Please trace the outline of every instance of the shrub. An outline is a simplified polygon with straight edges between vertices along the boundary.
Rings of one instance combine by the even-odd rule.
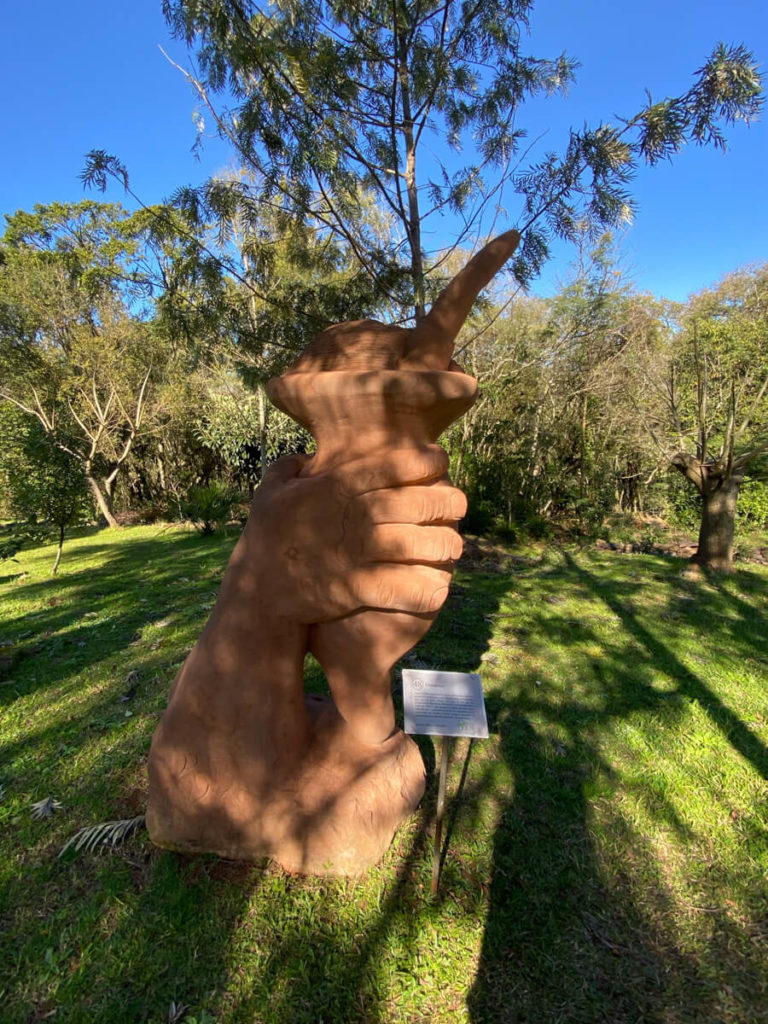
[[[461,523],[461,528],[463,532],[482,535],[486,534],[492,529],[495,516],[495,510],[491,502],[482,500],[474,500],[470,494],[467,513]]]
[[[768,526],[768,484],[760,481],[748,479],[743,484],[740,491],[737,508],[737,517],[740,522],[761,526]]]
[[[666,517],[672,525],[684,530],[695,533],[700,525],[702,512],[701,497],[697,490],[692,486],[677,473],[669,476],[667,493],[668,503]]]
[[[190,522],[205,535],[212,535],[216,528],[225,525],[231,517],[233,508],[239,499],[238,495],[225,485],[218,481],[207,485],[191,487],[184,498],[179,503],[180,519]]]

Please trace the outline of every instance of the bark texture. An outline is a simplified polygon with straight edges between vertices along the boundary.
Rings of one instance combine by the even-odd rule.
[[[702,494],[702,515],[698,543],[698,549],[693,561],[707,568],[728,572],[732,570],[733,562],[735,519],[739,491],[741,481],[737,478],[718,481],[718,485]]]
[[[718,571],[730,572],[733,566],[735,519],[738,497],[743,478],[727,460],[706,463],[687,453],[678,453],[671,463],[695,486],[702,498],[702,511],[697,552],[690,561],[702,567]]]
[[[117,527],[120,525],[114,515],[109,494],[99,486],[98,482],[92,474],[86,468],[86,478],[99,511],[109,527]]]

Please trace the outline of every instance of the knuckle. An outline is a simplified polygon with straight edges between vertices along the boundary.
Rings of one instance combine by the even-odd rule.
[[[354,499],[354,492],[348,480],[341,476],[330,479],[330,493],[331,499],[340,502],[345,502]]]
[[[349,502],[350,517],[360,524],[370,525],[376,522],[376,506],[366,493]]]
[[[376,561],[379,560],[388,547],[386,529],[378,524],[373,524],[368,531],[363,533],[361,540],[361,548],[364,560]]]
[[[467,507],[467,500],[465,495],[460,490],[456,489],[452,493],[450,506],[452,518],[461,519],[466,515]]]
[[[464,540],[458,532],[455,532],[453,538],[453,559],[459,559],[463,552],[464,544]]]
[[[328,601],[330,605],[334,610],[345,609],[354,604],[355,599],[354,592],[354,588],[346,581],[342,579],[331,580],[327,587]]]
[[[446,584],[445,586],[438,586],[432,593],[429,602],[429,606],[423,610],[427,611],[436,611],[440,609],[444,603],[448,595],[448,588]]]
[[[445,562],[451,559],[452,544],[451,539],[443,534],[439,539],[437,557],[438,562]]]
[[[443,469],[447,469],[449,462],[449,458],[445,449],[438,445],[434,445],[431,450],[435,467]]]
[[[390,493],[384,493],[372,492],[376,497],[372,498],[370,506],[372,521],[379,523],[388,523],[394,520],[397,510],[397,497]]]
[[[364,607],[372,607],[371,598],[372,593],[370,579],[364,572],[356,572],[349,575],[346,588],[340,595],[340,599],[337,603],[342,609],[342,614],[346,614]]]
[[[454,560],[460,554],[461,546],[458,536],[453,530],[447,528],[441,530],[439,537],[436,539],[435,548],[436,560],[442,562],[449,562]]]
[[[403,544],[403,557],[409,561],[418,561],[421,554],[422,542],[421,535],[410,530]],[[419,526],[413,529],[418,530]]]
[[[427,481],[436,479],[444,475],[447,470],[449,462],[448,456],[444,449],[436,445],[429,448],[424,454],[423,460],[421,463],[423,480]]]
[[[393,587],[387,582],[383,581],[379,581],[377,588],[377,606],[383,608],[390,608],[394,606],[395,602],[395,593]]]
[[[361,531],[359,547],[364,559],[375,558],[378,550],[381,546],[381,527],[374,523],[366,530]]]

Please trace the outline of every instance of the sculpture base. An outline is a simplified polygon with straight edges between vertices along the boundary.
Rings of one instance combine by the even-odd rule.
[[[373,747],[356,741],[330,699],[308,694],[305,698],[308,722],[307,745],[303,755],[290,770],[276,768],[276,777],[269,773],[254,750],[253,772],[241,760],[236,771],[202,772],[197,759],[188,757],[176,744],[164,744],[162,738],[153,746],[150,762],[150,790],[146,823],[152,841],[161,847],[187,853],[212,853],[228,859],[256,861],[269,857],[290,872],[331,876],[358,875],[377,863],[388,848],[399,825],[416,809],[425,789],[425,769],[416,743],[399,730],[384,742]]]

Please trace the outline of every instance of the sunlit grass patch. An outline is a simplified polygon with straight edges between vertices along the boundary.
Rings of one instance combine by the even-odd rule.
[[[167,1021],[171,1000],[217,1022],[418,1022],[573,1021],[755,1022],[766,1019],[768,943],[768,572],[749,568],[724,579],[683,577],[683,563],[657,557],[537,547],[497,554],[494,564],[460,567],[451,597],[434,628],[403,663],[482,673],[491,729],[489,741],[454,744],[449,779],[448,837],[439,898],[429,899],[437,744],[418,740],[432,773],[424,805],[402,829],[381,865],[359,880],[296,879],[269,865],[241,865],[156,851],[138,834],[117,851],[56,856],[77,829],[143,813],[146,753],[174,674],[201,629],[215,596],[234,535],[210,538],[157,526],[87,533],[68,542],[58,579],[48,578],[50,550],[25,552],[0,586],[0,633],[11,664],[0,687],[0,775],[1,1003],[3,1021]],[[34,820],[31,805],[49,797],[61,802],[50,817]],[[307,659],[311,688],[324,686],[319,668]]]

